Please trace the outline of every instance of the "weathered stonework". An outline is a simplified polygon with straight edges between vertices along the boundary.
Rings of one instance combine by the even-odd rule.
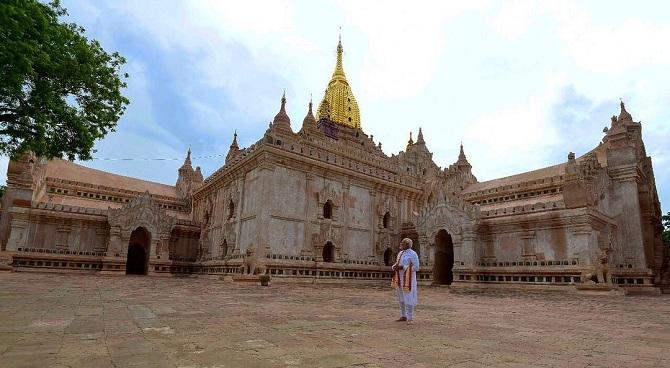
[[[640,123],[635,122],[622,103],[619,116],[613,117],[600,145],[579,158],[570,152],[565,163],[500,179],[478,183],[462,147],[456,162],[445,169],[436,166],[420,128],[415,142],[411,136],[404,151],[388,157],[376,141],[362,130],[358,108],[344,73],[340,43],[336,70],[315,118],[311,101],[300,130],[294,133],[285,110],[286,98],[282,97],[280,110],[262,137],[247,148],[239,148],[235,134],[223,166],[204,180],[199,168],[193,169],[189,150],[174,187],[106,173],[59,160],[48,162],[29,155],[9,164],[7,192],[3,198],[0,226],[0,263],[6,268],[49,269],[82,269],[96,272],[123,273],[141,256],[147,273],[251,274],[266,273],[283,280],[320,280],[381,279],[389,277],[388,265],[393,262],[401,237],[412,237],[422,264],[419,282],[472,287],[572,288],[657,292],[669,285],[668,256],[661,242],[661,215],[650,158],[645,152]]]

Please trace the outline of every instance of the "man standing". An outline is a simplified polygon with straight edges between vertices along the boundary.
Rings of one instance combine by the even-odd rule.
[[[400,251],[397,257],[396,263],[392,266],[393,274],[392,286],[396,289],[396,293],[400,307],[401,317],[396,321],[405,321],[409,324],[413,324],[414,310],[417,303],[417,288],[416,273],[419,269],[419,261],[417,253],[412,250],[412,240],[408,238],[404,238],[401,242],[400,247]]]

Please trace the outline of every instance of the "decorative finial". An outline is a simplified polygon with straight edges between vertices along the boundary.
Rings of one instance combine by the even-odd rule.
[[[420,126],[417,138],[417,143],[421,144],[425,144],[421,127]]]
[[[341,34],[341,26],[340,28],[340,33],[338,37],[338,44],[337,48],[338,58],[341,58],[341,55],[343,51],[342,41]]]
[[[190,143],[188,149],[187,153],[187,157],[185,158],[183,166],[190,165],[191,165],[191,146]]]
[[[285,109],[286,101],[285,90],[284,88],[283,94],[281,100],[281,106],[280,111],[285,113]]]
[[[621,122],[631,122],[633,121],[632,116],[626,109],[624,104],[623,99],[620,99],[620,113],[618,117],[618,121]]]
[[[305,127],[313,128],[316,124],[316,120],[313,114],[312,107],[313,106],[311,93],[310,96],[310,100],[308,106],[308,111],[303,121],[303,131],[307,128]]]
[[[463,143],[461,140],[460,147],[460,152],[458,157],[457,164],[460,167],[472,168],[468,161],[464,152]]]
[[[280,125],[286,125],[290,127],[290,119],[286,112],[285,107],[286,104],[285,89],[281,100],[281,105],[280,110],[277,114],[272,122],[272,126],[276,126],[278,122],[282,124]]]
[[[234,137],[230,147],[232,149],[238,149],[237,137],[237,133],[236,128],[234,132]]]

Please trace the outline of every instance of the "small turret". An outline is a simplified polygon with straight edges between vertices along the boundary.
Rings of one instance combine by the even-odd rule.
[[[286,102],[285,91],[281,100],[281,105],[280,110],[274,118],[272,124],[272,129],[292,133],[290,123],[290,119],[286,112],[285,108]]]
[[[179,169],[180,176],[183,173],[187,174],[193,171],[191,159],[191,151],[190,146],[187,153],[187,156],[184,161],[183,165],[182,165]]]
[[[197,166],[195,170],[194,177],[194,183],[198,184],[202,184],[204,182],[204,178],[202,173],[201,170],[200,166]]]
[[[303,124],[301,129],[301,133],[310,133],[318,131],[317,126],[317,122],[315,117],[313,114],[312,107],[313,105],[311,97],[310,100],[308,107],[308,111],[304,119],[303,120]]]
[[[423,136],[422,130],[423,129],[419,128],[419,132],[417,137],[417,141],[416,144],[425,145],[424,137]]]
[[[224,163],[228,164],[230,160],[232,160],[240,151],[237,141],[237,135],[236,131],[235,131],[233,140],[229,148],[229,150]]]
[[[618,117],[619,124],[620,123],[632,123],[633,121],[632,115],[625,109],[625,106],[623,101],[621,101],[620,104],[620,113]]]
[[[190,200],[191,195],[204,181],[199,167],[195,170],[193,169],[191,159],[191,150],[189,146],[187,156],[178,171],[178,178],[176,184],[176,188],[181,198]]]
[[[456,165],[460,168],[464,168],[471,169],[472,166],[469,163],[464,152],[463,144],[461,143],[460,147],[460,151]]]
[[[414,144],[414,142],[412,136],[412,132],[410,131],[409,139],[407,143],[407,146],[405,151],[408,152]]]

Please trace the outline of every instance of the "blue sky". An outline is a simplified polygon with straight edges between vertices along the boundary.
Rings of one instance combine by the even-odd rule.
[[[580,156],[598,144],[611,115],[617,114],[621,97],[636,120],[641,120],[648,154],[652,156],[659,194],[665,212],[670,211],[670,123],[670,48],[666,45],[670,37],[670,3],[662,1],[466,1],[453,2],[363,1],[200,1],[62,0],[71,20],[85,27],[87,36],[98,39],[107,50],[118,51],[127,58],[129,108],[112,134],[96,144],[96,158],[180,158],[173,161],[89,161],[84,165],[174,185],[178,168],[189,146],[206,176],[223,164],[223,157],[201,158],[197,156],[225,155],[236,128],[241,146],[247,146],[260,138],[278,109],[281,95],[285,88],[294,131],[299,129],[311,95],[318,104],[334,67],[338,28],[342,26],[345,71],[359,103],[363,129],[381,143],[388,154],[404,149],[410,132],[421,127],[436,162],[443,167],[455,161],[461,140],[476,177],[481,181],[522,172],[565,161],[570,150]]]

